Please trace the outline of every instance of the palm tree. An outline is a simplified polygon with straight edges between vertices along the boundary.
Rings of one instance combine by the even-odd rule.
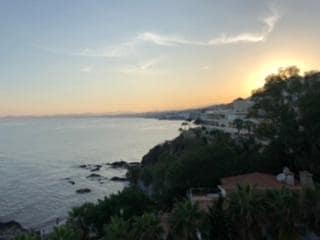
[[[231,239],[230,233],[231,231],[230,224],[230,220],[226,210],[224,208],[224,204],[225,202],[223,198],[219,198],[218,200],[213,203],[212,207],[209,208],[209,211],[207,215],[208,228],[207,235],[208,235],[206,239],[225,240]]]
[[[164,232],[159,219],[155,214],[151,213],[146,213],[141,216],[137,216],[132,219],[132,230],[131,232],[132,240],[151,240],[149,239],[158,240],[163,239],[163,236]]]
[[[199,209],[197,204],[193,204],[188,200],[183,202],[179,202],[176,206],[173,212],[170,217],[171,233],[174,239],[192,240],[197,239],[197,236],[201,222],[202,214]]]
[[[248,186],[238,186],[238,190],[230,195],[228,211],[232,225],[234,226],[234,230],[239,234],[238,239],[246,240],[249,239],[257,239],[261,238],[261,230],[260,226],[261,218],[261,214],[263,207],[262,199],[254,187]]]
[[[130,229],[129,222],[124,220],[125,219],[115,216],[117,217],[111,217],[111,221],[105,228],[105,235],[104,239],[107,240],[125,240],[129,239],[129,231]]]
[[[306,189],[304,193],[302,206],[303,208],[303,212],[304,222],[306,222],[310,230],[314,231],[319,234],[320,232],[320,188],[318,187],[315,189]]]
[[[247,131],[250,135],[251,134],[253,129],[254,124],[250,121],[248,120],[244,121],[243,122],[243,126]]]
[[[71,228],[66,225],[62,225],[64,226],[56,227],[54,230],[49,236],[49,240],[78,240],[79,238],[79,234],[75,230]]]
[[[238,131],[238,135],[240,135],[240,131],[242,130],[243,126],[243,120],[241,119],[235,119],[233,123],[237,129]]]
[[[281,190],[270,190],[266,192],[265,196],[266,202],[265,215],[271,235],[276,239],[285,240],[294,239],[298,239],[298,235],[294,225],[299,222],[299,208],[298,195],[292,191],[286,188],[282,188]]]

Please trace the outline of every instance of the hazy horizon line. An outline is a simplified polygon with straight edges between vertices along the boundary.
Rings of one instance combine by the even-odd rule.
[[[65,117],[114,117],[125,116],[130,117],[130,116],[134,117],[138,115],[164,113],[169,112],[173,112],[188,111],[207,108],[213,106],[231,103],[229,102],[220,102],[222,103],[217,103],[204,105],[195,107],[178,108],[170,109],[157,110],[141,111],[127,111],[103,112],[99,113],[95,112],[90,112],[68,113],[64,113],[42,114],[18,114],[4,115],[0,115],[0,119],[11,118],[44,118]]]

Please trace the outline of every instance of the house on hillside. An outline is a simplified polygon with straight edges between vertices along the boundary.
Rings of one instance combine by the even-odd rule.
[[[221,179],[221,184],[217,188],[209,189],[199,188],[201,189],[192,188],[188,191],[187,196],[191,202],[199,205],[200,209],[207,211],[214,201],[221,197],[225,198],[226,197],[237,190],[239,186],[246,186],[248,185],[254,187],[259,191],[272,190],[279,190],[284,187],[289,189],[293,191],[301,191],[305,188],[314,188],[314,185],[311,173],[306,171],[301,171],[299,174],[299,180],[296,179],[294,175],[289,169],[285,167],[282,173],[275,175],[257,172],[234,176],[225,177]]]

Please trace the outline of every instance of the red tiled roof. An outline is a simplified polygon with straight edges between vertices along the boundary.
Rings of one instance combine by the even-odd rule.
[[[292,189],[299,189],[302,187],[299,185],[294,185],[294,186],[279,182],[274,175],[255,172],[256,173],[251,173],[242,175],[227,177],[221,179],[222,187],[227,191],[225,192],[230,192],[235,191],[238,187],[238,185],[246,185],[255,186],[257,190],[277,189],[281,189],[282,187],[286,187]]]

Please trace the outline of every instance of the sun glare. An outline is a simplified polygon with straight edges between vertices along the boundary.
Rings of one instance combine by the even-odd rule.
[[[281,59],[283,60],[278,60],[262,64],[256,67],[257,70],[252,73],[248,78],[247,85],[246,87],[249,94],[254,90],[260,88],[264,85],[265,79],[268,75],[272,74],[276,74],[280,68],[283,68],[291,66],[297,66],[303,74],[306,71],[311,70],[307,67],[306,63],[301,62],[301,61],[290,59]]]

